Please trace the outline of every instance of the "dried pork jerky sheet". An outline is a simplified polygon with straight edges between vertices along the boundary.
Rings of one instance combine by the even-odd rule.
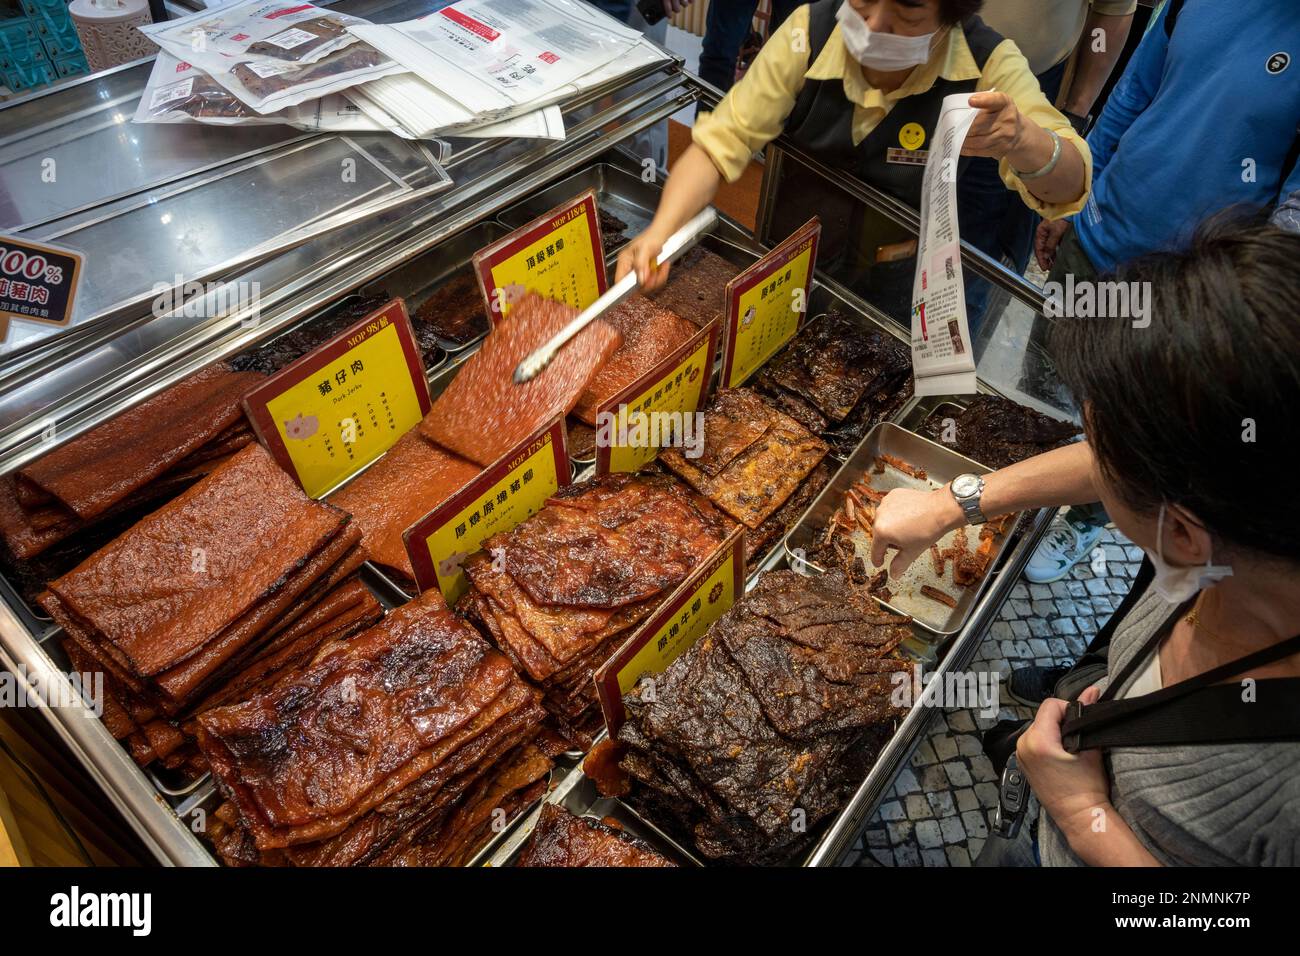
[[[622,391],[684,344],[697,330],[693,324],[639,295],[633,295],[602,318],[622,335],[623,343],[599,370],[581,396],[573,414],[589,425],[595,426],[598,407]]]
[[[411,589],[414,584],[414,573],[403,540],[404,532],[436,507],[447,500],[480,474],[481,467],[432,445],[415,430],[406,434],[375,464],[327,499],[330,503],[351,514],[363,533],[363,544],[373,561],[394,574],[398,584]]]
[[[721,390],[704,415],[704,453],[699,459],[688,459],[680,448],[667,449],[659,456],[662,464],[749,528],[757,529],[784,503],[827,454],[828,445],[794,419],[773,408],[748,389]]]
[[[416,311],[413,320],[431,329],[436,336],[454,346],[465,345],[489,331],[489,323],[478,281],[473,271],[467,268],[446,281],[431,293]]]
[[[1068,444],[1082,431],[1073,423],[1053,418],[1000,396],[978,395],[970,399],[965,410],[955,417],[955,442],[945,442],[945,420],[951,416],[943,409],[938,409],[925,420],[920,429],[920,433],[992,468],[1001,468],[1037,454]]]
[[[546,707],[582,740],[594,729],[597,703],[590,675],[664,598],[714,552],[735,525],[702,497],[666,474],[616,474],[599,477],[559,490],[538,513],[510,531],[493,536],[464,566],[472,586],[459,608],[478,623],[521,671],[544,687]]]
[[[294,570],[341,532],[349,517],[337,508],[309,500],[261,446],[253,443],[234,456],[222,467],[49,586],[67,611],[108,641],[119,660],[136,675],[151,676],[181,663],[265,596],[278,589]]]
[[[387,303],[391,297],[381,292],[371,295],[348,296],[326,315],[298,325],[267,342],[228,360],[230,365],[237,369],[273,374]]]
[[[608,255],[625,241],[629,224],[618,217],[603,210],[598,210],[598,216],[600,227],[603,251]]]
[[[746,554],[746,566],[750,567],[753,561],[763,555],[793,528],[820,491],[827,485],[833,476],[833,471],[824,459],[796,489],[786,502],[756,529],[746,532],[745,538]]]
[[[725,312],[725,291],[727,283],[741,272],[742,268],[701,246],[696,246],[672,267],[669,280],[665,286],[650,296],[654,303],[702,327]]]
[[[210,441],[220,436],[243,418],[240,403],[244,394],[261,380],[259,375],[236,372],[219,363],[205,368],[102,425],[62,445],[16,472],[20,501],[29,493],[33,504],[53,498],[83,520],[94,518],[154,480]]]
[[[788,570],[765,573],[746,597],[656,679],[654,696],[639,687],[623,698],[629,717],[617,736],[627,749],[619,765],[636,782],[631,798],[672,830],[690,838],[705,857],[725,862],[770,863],[786,861],[808,837],[790,826],[796,810],[805,812],[808,831],[837,809],[859,783],[900,712],[891,702],[895,671],[906,673],[906,664],[895,649],[908,632],[905,618],[880,613],[869,596],[853,590],[839,573],[806,578]]]
[[[519,736],[521,721],[525,731],[541,718],[536,692],[521,682],[506,659],[449,611],[438,592],[430,591],[391,613],[376,626],[318,656],[312,664],[273,690],[243,703],[207,712],[199,718],[199,743],[224,794],[238,807],[240,823],[262,851],[322,841],[342,834],[376,808],[420,801],[426,796],[403,793],[421,780],[436,793],[429,780],[463,771],[457,758],[475,745]]]
[[[522,867],[671,867],[676,865],[658,853],[650,844],[629,834],[614,824],[588,818],[579,818],[557,804],[547,803],[543,807],[535,829],[514,865]]]
[[[911,360],[906,344],[877,329],[865,329],[834,309],[808,326],[762,369],[753,384],[771,404],[828,440],[838,455],[847,455],[874,425],[890,416],[912,395]]]
[[[600,319],[591,323],[561,349],[549,366],[531,381],[517,385],[512,378],[518,363],[552,338],[578,311],[530,292],[511,308],[510,314],[497,324],[436,401],[419,426],[423,434],[435,443],[483,466],[492,464],[556,416],[571,411],[601,365],[611,356],[622,340],[618,332]]]

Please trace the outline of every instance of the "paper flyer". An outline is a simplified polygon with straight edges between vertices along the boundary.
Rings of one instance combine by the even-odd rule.
[[[975,364],[967,318],[956,197],[956,175],[962,144],[978,111],[968,105],[969,94],[956,94],[945,97],[925,169],[920,214],[920,230],[911,309],[911,338],[916,396],[970,394],[977,392]]]

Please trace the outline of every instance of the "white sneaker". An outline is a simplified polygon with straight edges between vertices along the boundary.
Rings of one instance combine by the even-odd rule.
[[[1103,529],[1085,523],[1068,521],[1059,514],[1053,521],[1047,535],[1031,557],[1025,568],[1024,575],[1030,582],[1042,584],[1050,583],[1064,578],[1079,561],[1089,556],[1100,537]]]

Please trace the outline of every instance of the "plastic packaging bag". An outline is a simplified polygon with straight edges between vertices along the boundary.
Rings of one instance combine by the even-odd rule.
[[[260,114],[193,65],[160,50],[133,119],[136,123],[183,123],[196,122],[212,125],[283,124],[310,131],[359,132],[381,132],[384,128],[372,120],[341,94],[332,94],[269,114]]]
[[[347,31],[351,25],[366,25],[365,20],[306,4],[291,5],[250,0],[196,13],[174,21],[139,28],[175,60],[190,63],[258,114],[269,114],[335,93],[363,81],[406,71],[403,67]]]

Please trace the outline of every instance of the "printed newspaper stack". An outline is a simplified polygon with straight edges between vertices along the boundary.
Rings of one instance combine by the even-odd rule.
[[[661,49],[582,0],[462,0],[416,20],[382,25],[308,4],[238,0],[173,21],[140,28],[162,49],[134,118],[136,122],[236,124],[282,123],[313,131],[385,131],[411,140],[450,136],[564,139],[565,131],[559,103],[578,93],[666,59]]]

